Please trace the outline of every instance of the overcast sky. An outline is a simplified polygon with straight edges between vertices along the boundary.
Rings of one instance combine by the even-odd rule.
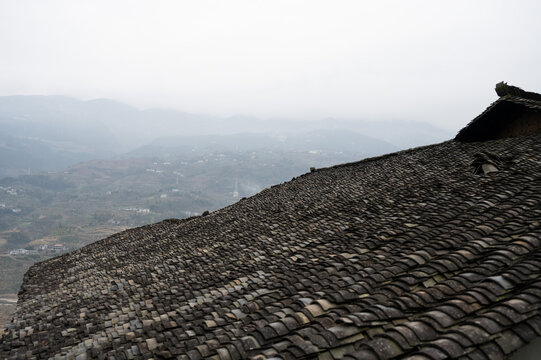
[[[228,116],[238,114],[297,119],[317,119],[330,116],[347,118],[421,120],[449,129],[459,129],[497,98],[493,88],[502,79],[527,90],[541,92],[541,1],[433,1],[314,1],[199,0],[187,1],[98,1],[0,0],[0,95],[27,94],[63,94],[83,99],[112,98],[140,107],[169,107],[191,112]]]

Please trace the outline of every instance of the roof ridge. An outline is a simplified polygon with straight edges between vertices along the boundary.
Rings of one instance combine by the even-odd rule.
[[[524,91],[524,90],[520,88],[515,86],[509,85],[505,82],[501,82],[496,84],[495,89],[496,93],[501,97],[506,96],[514,96],[526,99],[541,101],[541,94],[533,92]]]

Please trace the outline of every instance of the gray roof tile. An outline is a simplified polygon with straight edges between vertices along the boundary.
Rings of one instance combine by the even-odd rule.
[[[0,358],[49,357],[75,357],[86,351],[87,357],[144,358],[295,358],[304,357],[374,359],[505,358],[541,334],[541,134],[477,143],[446,142],[312,172],[204,217],[167,221],[119,233],[76,251],[33,266],[25,276],[15,317],[8,334],[0,341]],[[492,154],[509,162],[496,173],[474,175],[470,165],[479,153]]]

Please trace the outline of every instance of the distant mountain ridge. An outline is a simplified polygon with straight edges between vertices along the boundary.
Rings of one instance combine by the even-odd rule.
[[[122,155],[123,156],[160,156],[179,155],[186,152],[233,151],[241,151],[264,150],[275,151],[343,153],[355,154],[360,158],[379,155],[397,150],[397,147],[388,142],[349,131],[341,130],[314,130],[303,133],[278,133],[274,134],[252,133],[243,133],[224,135],[210,135],[172,136],[159,138],[149,144]]]
[[[184,144],[173,144],[177,151],[188,144],[203,146],[200,142],[212,139],[219,144],[228,147],[227,141],[237,141],[237,146],[245,146],[251,142],[262,141],[270,146],[281,144],[287,149],[299,149],[299,144],[304,143],[314,149],[317,142],[328,151],[342,151],[331,146],[350,144],[350,148],[360,145],[361,153],[370,155],[442,141],[449,138],[452,134],[426,123],[414,122],[395,122],[353,121],[337,119],[328,119],[309,121],[293,121],[281,119],[265,120],[244,116],[234,116],[226,118],[192,114],[170,109],[153,109],[143,110],[109,99],[99,99],[84,101],[64,96],[19,96],[0,96],[0,178],[29,172],[56,171],[89,159],[111,158],[135,151],[147,151],[163,146],[158,143],[163,140],[175,138]],[[285,134],[287,140],[280,142],[274,141]],[[234,134],[253,134],[235,139]],[[219,140],[219,135],[228,135]]]

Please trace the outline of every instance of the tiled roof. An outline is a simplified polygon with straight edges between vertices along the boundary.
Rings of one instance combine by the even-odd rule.
[[[490,130],[492,119],[488,116],[491,114],[499,115],[499,108],[513,106],[535,112],[541,112],[541,101],[537,100],[520,97],[518,96],[506,95],[501,97],[490,105],[486,110],[475,118],[465,127],[459,131],[455,139],[461,141],[469,141],[472,136],[471,134],[479,130],[485,132]]]
[[[202,217],[168,221],[122,232],[73,252],[33,266],[25,276],[13,325],[0,344],[0,358],[132,359],[136,358],[219,359],[262,358],[381,359],[503,359],[541,334],[541,134],[486,142],[464,143],[452,141],[316,171],[271,188],[231,206]],[[472,172],[482,159],[492,159],[498,171],[476,175]]]

